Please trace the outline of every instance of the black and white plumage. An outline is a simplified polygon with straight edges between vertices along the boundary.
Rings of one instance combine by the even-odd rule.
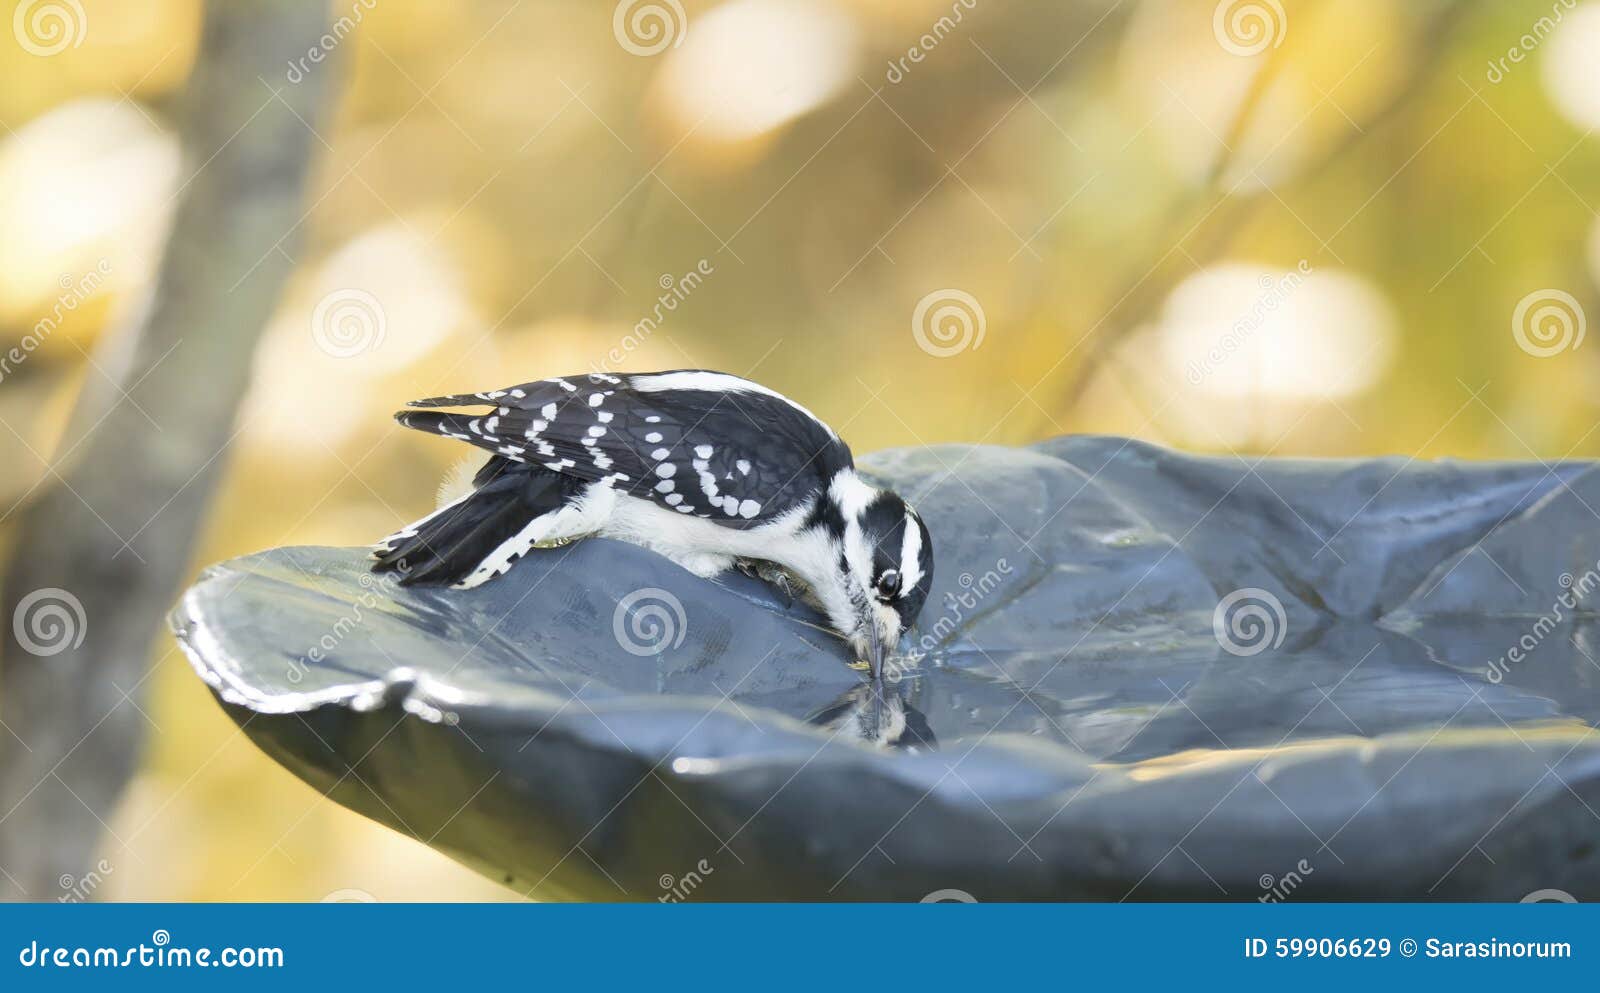
[[[532,549],[594,535],[621,539],[652,549],[702,577],[714,575],[736,564],[768,563],[797,580],[809,598],[880,676],[883,654],[914,621],[927,597],[933,570],[931,538],[916,512],[896,494],[870,486],[856,473],[850,449],[831,428],[799,404],[749,380],[703,369],[628,375],[597,373],[547,379],[489,392],[414,400],[412,408],[489,407],[472,414],[422,408],[395,414],[401,425],[462,440],[492,453],[468,494],[383,540],[375,552],[377,570],[400,572],[402,583],[471,588],[502,574]]]

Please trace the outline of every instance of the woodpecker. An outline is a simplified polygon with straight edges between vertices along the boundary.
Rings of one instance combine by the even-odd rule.
[[[828,706],[814,712],[806,718],[807,722],[880,748],[902,750],[914,753],[932,751],[938,747],[938,741],[925,715],[900,692],[878,694],[874,687],[862,684],[854,687]]]
[[[881,689],[884,658],[922,611],[933,577],[933,548],[928,529],[912,507],[894,492],[868,484],[856,471],[851,451],[835,431],[803,406],[753,381],[710,370],[674,370],[628,375],[593,373],[545,379],[489,392],[451,395],[411,401],[410,408],[492,407],[474,414],[413,408],[394,416],[403,426],[468,442],[491,453],[465,495],[382,540],[374,549],[375,571],[400,573],[400,584],[470,589],[503,574],[531,550],[596,535],[638,544],[705,578],[737,566],[796,592],[817,607],[868,668]]]

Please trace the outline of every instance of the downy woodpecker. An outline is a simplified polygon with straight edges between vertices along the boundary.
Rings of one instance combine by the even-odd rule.
[[[709,370],[677,370],[634,375],[588,374],[547,379],[489,392],[413,400],[412,408],[492,407],[478,414],[409,409],[394,415],[401,425],[465,441],[492,453],[467,494],[384,539],[375,549],[376,571],[399,572],[401,583],[472,588],[504,573],[529,550],[594,535],[624,540],[655,551],[703,578],[739,564],[769,579],[791,577],[882,683],[884,657],[916,619],[928,595],[934,566],[928,528],[896,493],[869,485],[856,473],[850,449],[833,430],[804,407],[752,381]]]

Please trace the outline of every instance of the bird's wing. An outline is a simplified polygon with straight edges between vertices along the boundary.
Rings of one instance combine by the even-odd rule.
[[[481,415],[407,410],[395,415],[402,425],[463,440],[511,460],[536,465],[583,480],[603,483],[630,495],[651,499],[663,506],[740,528],[766,523],[803,503],[840,469],[852,465],[850,450],[829,427],[801,406],[752,381],[699,369],[649,374],[615,375],[596,373],[542,380],[491,392],[445,396],[413,401],[411,407],[493,406],[495,410]]]

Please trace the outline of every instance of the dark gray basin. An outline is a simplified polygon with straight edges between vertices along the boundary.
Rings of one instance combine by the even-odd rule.
[[[504,578],[472,592],[399,589],[369,574],[363,549],[282,548],[210,568],[173,613],[173,627],[199,673],[259,747],[330,797],[535,897],[650,900],[1189,899],[1519,899],[1540,889],[1600,898],[1600,739],[1592,735],[1600,710],[1600,485],[1590,463],[1474,465],[1392,459],[1355,462],[1194,458],[1119,438],[1065,437],[1025,449],[961,446],[885,452],[862,461],[918,504],[938,546],[936,586],[880,714],[842,648],[809,611],[739,573],[705,582],[636,547],[596,539],[533,554]]]

